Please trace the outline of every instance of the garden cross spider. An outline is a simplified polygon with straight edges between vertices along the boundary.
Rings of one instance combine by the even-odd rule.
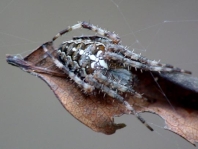
[[[90,94],[97,90],[104,93],[117,100],[124,104],[127,109],[132,113],[144,124],[152,131],[154,131],[137,112],[133,108],[125,99],[125,94],[130,94],[139,98],[146,99],[142,95],[138,93],[134,90],[132,85],[134,80],[134,76],[130,70],[132,68],[148,71],[166,72],[170,72],[191,73],[189,72],[172,66],[167,64],[163,64],[157,61],[153,61],[146,58],[127,49],[127,48],[120,44],[120,40],[119,36],[114,33],[104,30],[86,22],[78,22],[78,24],[68,27],[64,30],[60,32],[54,37],[53,36],[52,42],[56,40],[60,36],[64,34],[73,30],[82,28],[90,30],[95,32],[102,36],[85,36],[75,37],[71,40],[63,42],[58,49],[57,52],[58,57],[56,58],[49,53],[47,49],[43,44],[44,51],[50,56],[54,64],[59,68],[82,89],[85,93]]]

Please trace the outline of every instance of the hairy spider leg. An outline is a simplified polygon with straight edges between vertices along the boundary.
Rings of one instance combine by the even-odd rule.
[[[105,52],[104,57],[107,60],[114,60],[119,61],[119,62],[124,64],[125,65],[136,68],[147,71],[165,72],[177,72],[188,73],[188,71],[183,70],[179,68],[175,68],[163,67],[157,66],[147,65],[137,61],[134,61],[124,57],[124,56],[116,54],[116,53],[109,52]]]
[[[60,61],[55,58],[51,54],[45,46],[44,44],[43,47],[44,52],[48,54],[48,55],[52,60],[56,66],[62,70],[63,70],[63,72],[67,74],[71,79],[81,87],[83,88],[86,93],[90,93],[93,92],[94,88],[95,90],[94,86],[92,86],[87,83],[86,83],[80,78],[72,72],[70,71],[68,67],[64,66]]]
[[[94,77],[93,75],[87,75],[85,79],[88,82],[92,85],[96,87],[97,89],[101,90],[108,95],[113,98],[118,100],[120,102],[124,104],[127,109],[135,115],[137,119],[141,121],[150,131],[153,131],[153,128],[148,124],[146,122],[134,109],[124,98],[115,91],[114,91],[108,87],[99,83]]]
[[[52,41],[56,40],[56,39],[64,34],[73,30],[80,29],[82,28],[90,30],[95,32],[98,33],[98,34],[108,38],[111,39],[114,44],[118,44],[120,41],[120,37],[114,33],[105,30],[97,27],[98,26],[95,26],[92,24],[85,22],[79,22],[79,23],[72,26],[71,27],[69,26],[65,29],[61,31],[56,35],[52,38]]]
[[[191,74],[191,72],[186,70],[181,69],[173,66],[169,64],[165,64],[161,63],[158,61],[147,59],[147,58],[142,56],[139,54],[134,53],[134,52],[129,50],[125,47],[123,45],[119,45],[109,44],[107,48],[107,51],[111,52],[120,53],[126,58],[129,58],[130,60],[134,60],[143,64],[147,64],[151,66],[151,67],[155,67],[156,69],[157,70],[151,70],[153,71],[157,71],[158,68],[162,67],[161,68],[165,70],[161,70],[163,71],[167,71],[171,72],[171,70],[173,71],[180,72],[184,73]],[[171,69],[169,69],[169,68],[173,68]],[[159,66],[161,67],[157,67],[158,66]],[[167,69],[165,68],[168,68],[168,69]]]
[[[80,39],[85,40],[89,40],[98,42],[107,41],[105,42],[110,42],[112,41],[108,38],[100,36],[94,35],[85,35],[81,36],[77,36],[73,37],[73,40],[77,40]]]
[[[143,99],[148,100],[145,98],[140,94],[136,92],[132,89],[124,85],[122,85],[116,82],[109,79],[104,75],[100,72],[99,71],[95,71],[93,75],[94,78],[99,82],[104,84],[109,87],[110,85],[112,89],[115,89],[121,92],[127,92],[131,94],[137,96],[135,97],[139,98]]]

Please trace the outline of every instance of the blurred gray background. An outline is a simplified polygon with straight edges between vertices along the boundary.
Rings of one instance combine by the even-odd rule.
[[[123,44],[128,46],[136,52],[146,56],[152,59],[160,60],[165,63],[169,63],[182,68],[192,71],[194,76],[198,77],[198,49],[198,0],[129,0],[86,0],[82,1],[72,0],[57,0],[53,1],[41,0],[0,0],[0,103],[0,149],[67,149],[99,149],[103,148],[110,149],[185,149],[195,149],[195,147],[181,137],[163,129],[164,123],[162,119],[157,116],[150,114],[142,114],[145,119],[154,126],[155,132],[151,132],[132,116],[123,116],[114,120],[117,122],[123,122],[127,124],[126,128],[119,130],[113,135],[109,136],[99,133],[94,132],[79,122],[68,113],[62,106],[44,82],[35,77],[7,64],[5,60],[5,54],[19,54],[24,56],[46,41],[50,40],[56,33],[70,25],[77,23],[77,21],[89,21],[94,24],[111,31],[116,31],[122,38]],[[73,35],[91,34],[91,32],[83,30],[79,30],[61,37],[56,43],[58,46],[62,41],[71,39]]]

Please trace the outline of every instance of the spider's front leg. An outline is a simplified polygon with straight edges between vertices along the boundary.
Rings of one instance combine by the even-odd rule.
[[[86,75],[85,81],[89,83],[91,85],[95,87],[96,89],[101,90],[106,94],[115,99],[124,104],[127,109],[128,110],[135,115],[137,119],[141,121],[149,130],[153,131],[153,129],[150,125],[149,126],[146,122],[134,109],[124,98],[115,91],[110,88],[111,87],[106,86],[104,82],[99,83],[94,77],[93,75],[88,75],[87,77]],[[117,89],[121,90],[122,87],[120,85],[119,87],[121,87]],[[95,76],[97,79],[101,80],[101,79],[103,80],[102,78],[98,78]],[[105,81],[107,79],[104,80]]]
[[[118,53],[112,52],[105,52],[104,56],[105,60],[113,60],[119,63],[124,65],[125,66],[134,67],[132,68],[148,71],[165,72],[175,72],[191,74],[191,72],[189,71],[184,70],[179,68],[171,67],[168,65],[167,67],[165,66],[151,65],[144,63],[139,62],[134,60],[132,60]]]
[[[191,74],[191,72],[186,70],[181,69],[173,66],[169,64],[165,64],[158,62],[160,61],[151,60],[145,57],[141,56],[141,54],[137,54],[132,51],[128,50],[127,48],[122,45],[109,44],[107,50],[110,52],[119,53],[126,59],[122,59],[127,61],[129,61],[125,63],[132,67],[137,66],[134,68],[139,68],[143,70],[157,71],[174,72],[179,72],[189,74]],[[121,57],[117,58],[117,60],[121,61]]]
[[[152,60],[149,59],[143,56],[140,55],[142,54],[137,54],[123,46],[124,45],[118,45],[110,44],[107,49],[109,49],[107,50],[113,52],[117,53],[121,53],[124,57],[131,59],[129,60],[134,60],[144,64],[155,66],[167,67],[172,68],[173,68],[173,66],[168,64],[163,64],[158,61]]]
[[[59,37],[66,33],[70,32],[70,31],[83,28],[86,29],[93,31],[99,34],[100,35],[105,37],[111,39],[114,44],[118,44],[120,41],[120,37],[114,33],[112,32],[107,31],[96,26],[95,26],[92,24],[85,22],[79,22],[79,23],[72,26],[71,27],[69,26],[65,29],[61,31],[56,35],[52,38],[52,41],[56,40]]]

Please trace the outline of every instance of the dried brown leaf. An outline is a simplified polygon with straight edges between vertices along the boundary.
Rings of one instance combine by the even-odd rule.
[[[181,74],[164,74],[145,72],[133,71],[133,74],[136,75],[138,80],[135,84],[135,90],[140,93],[143,93],[150,101],[141,100],[133,97],[132,96],[127,99],[129,103],[133,105],[136,111],[142,112],[146,111],[156,113],[164,119],[166,123],[166,129],[170,130],[180,135],[192,143],[198,142],[198,104],[197,86],[192,86],[197,83],[198,78],[193,78],[189,75]],[[74,117],[95,131],[107,134],[113,134],[118,129],[125,127],[125,124],[115,124],[113,117],[128,113],[124,106],[116,101],[109,97],[104,98],[102,94],[88,96],[82,93],[80,89],[76,87],[76,85],[65,76],[63,72],[54,66],[50,58],[45,56],[42,46],[23,59],[21,59],[15,56],[7,56],[7,62],[28,72],[38,76],[48,84],[67,111],[71,113]],[[49,51],[53,52],[54,50],[51,42],[45,43]],[[163,94],[163,92],[167,96],[167,100]],[[178,80],[175,78],[182,78]]]

